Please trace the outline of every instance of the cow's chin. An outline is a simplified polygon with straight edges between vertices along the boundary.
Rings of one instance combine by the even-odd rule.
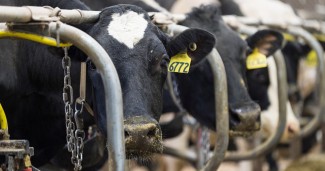
[[[161,153],[162,153],[163,149],[162,141],[158,140],[152,141],[149,142],[151,143],[145,143],[145,139],[144,141],[140,141],[136,143],[135,142],[131,143],[128,143],[128,141],[126,141],[126,157],[127,159],[144,160],[150,160],[154,154]]]
[[[156,148],[156,150],[147,150],[131,149],[126,149],[126,157],[127,159],[131,159],[136,160],[142,163],[142,162],[149,161],[153,158],[154,154],[161,153],[162,153],[163,149],[162,144],[161,146]]]

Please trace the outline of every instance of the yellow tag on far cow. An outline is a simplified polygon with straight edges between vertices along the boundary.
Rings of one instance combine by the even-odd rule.
[[[286,41],[292,41],[290,42],[295,41],[295,37],[293,35],[286,33],[282,33],[283,36]]]
[[[315,50],[313,50],[309,52],[306,59],[306,64],[311,67],[316,67],[318,62],[317,55]]]
[[[172,57],[169,64],[168,69],[169,72],[184,73],[188,73],[190,68],[191,60],[187,53],[180,53]]]
[[[6,116],[4,110],[1,105],[1,102],[0,104],[0,129],[5,130],[6,130],[8,129],[8,125]]]
[[[247,57],[246,61],[246,65],[247,69],[256,69],[263,68],[267,67],[267,57],[263,54],[259,52],[257,48],[255,48],[251,54]]]

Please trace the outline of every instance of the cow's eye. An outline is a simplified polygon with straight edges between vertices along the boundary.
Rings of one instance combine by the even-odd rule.
[[[167,69],[169,61],[170,61],[168,55],[164,54],[162,57],[162,59],[160,65],[162,69]]]

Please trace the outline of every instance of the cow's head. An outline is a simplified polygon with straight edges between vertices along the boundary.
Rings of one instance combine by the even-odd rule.
[[[262,129],[263,135],[268,136],[272,135],[276,130],[278,122],[279,114],[279,109],[277,75],[277,71],[274,59],[270,56],[277,50],[281,48],[283,38],[281,33],[275,31],[269,30],[261,30],[256,33],[247,39],[247,43],[251,49],[257,49],[261,53],[268,57],[267,61],[268,65],[267,67],[255,69],[247,70],[247,79],[249,92],[253,100],[259,103],[262,109],[261,117],[262,125]],[[300,130],[299,126],[299,122],[294,114],[291,105],[287,100],[286,104],[287,112],[287,120],[285,129],[281,139],[282,142],[287,141],[294,136],[298,134]],[[248,52],[250,53],[253,51],[251,50]]]
[[[211,6],[202,6],[202,7],[194,9],[181,24],[193,28],[200,28],[205,29],[214,34],[217,40],[215,48],[216,47],[224,63],[227,77],[229,111],[230,115],[230,125],[231,129],[243,133],[252,132],[259,129],[259,120],[260,108],[257,103],[251,100],[246,87],[246,64],[245,66],[246,50],[247,46],[245,42],[223,22],[218,8]],[[180,91],[184,105],[195,118],[205,125],[209,126],[211,129],[215,129],[215,103],[213,87],[214,85],[212,71],[207,60],[205,62],[192,69],[188,75],[182,75],[178,76],[179,81]]]
[[[289,99],[292,105],[296,105],[302,100],[306,99],[311,93],[314,89],[316,83],[317,77],[317,73],[316,69],[317,63],[317,59],[315,51],[312,51],[310,47],[307,45],[297,41],[288,41],[282,50],[286,64],[288,84],[289,84],[288,91]],[[320,42],[324,49],[325,45],[323,42]]]
[[[248,69],[246,73],[247,73],[247,80],[249,93],[253,100],[257,102],[260,106],[262,110],[265,110],[270,104],[267,91],[270,85],[269,75],[267,67],[264,67],[256,69]],[[281,48],[283,39],[281,33],[275,31],[269,30],[262,30],[257,32],[246,40],[249,47],[247,54],[248,55],[253,52],[254,49],[257,49],[261,53],[268,57],[272,55],[275,51]]]
[[[178,53],[187,51],[192,60],[192,65],[198,62],[202,59],[211,51],[215,41],[214,36],[205,31],[197,29],[191,29],[182,33],[174,39],[170,39],[153,24],[145,11],[138,7],[130,5],[119,5],[106,8],[100,13],[100,18],[89,33],[100,43],[110,56],[117,70],[121,84],[123,96],[124,114],[124,124],[127,158],[148,158],[151,153],[162,151],[162,140],[161,131],[157,121],[158,121],[162,112],[162,90],[167,74],[167,67],[170,57]],[[99,92],[95,92],[97,119],[99,125],[102,131],[106,132],[106,118],[104,104],[104,97],[102,89],[99,86]],[[93,83],[96,83],[96,74],[99,78],[99,74],[94,70],[90,70],[93,79]],[[196,42],[197,48],[195,52],[190,51],[190,45]]]

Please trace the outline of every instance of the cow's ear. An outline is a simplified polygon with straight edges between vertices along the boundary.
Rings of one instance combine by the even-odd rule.
[[[269,56],[273,54],[279,49],[281,49],[283,42],[283,37],[281,33],[277,31],[271,30],[269,30],[265,29],[267,30],[262,30],[258,31],[254,34],[246,39],[247,43],[250,48],[255,50],[256,49],[261,53],[267,56]]]
[[[168,55],[171,57],[181,53],[187,53],[187,54],[191,59],[191,64],[192,66],[198,63],[203,59],[211,52],[215,45],[216,41],[214,35],[206,31],[199,29],[188,29],[183,32],[168,42],[167,47]]]

